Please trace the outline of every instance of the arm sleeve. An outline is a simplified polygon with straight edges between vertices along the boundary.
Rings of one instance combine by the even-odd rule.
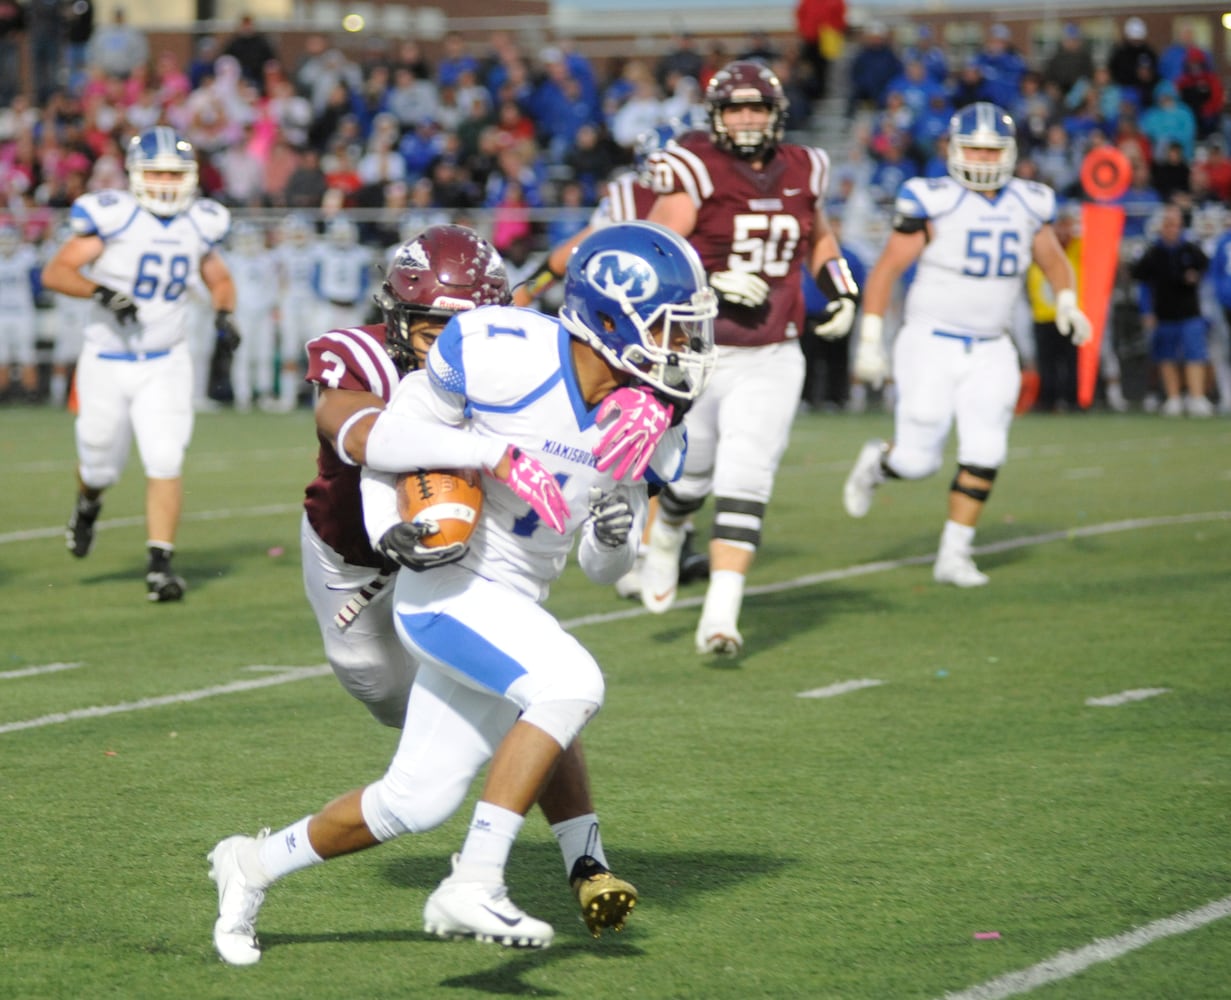
[[[648,495],[644,486],[632,487],[620,486],[616,491],[629,501],[633,509],[634,519],[627,543],[619,548],[612,550],[599,545],[594,536],[592,523],[587,520],[582,529],[578,552],[578,562],[589,580],[600,585],[612,584],[633,567],[645,524],[648,508]]]
[[[366,468],[362,470],[360,485],[365,525],[370,542],[374,548],[385,532],[401,520],[397,510],[396,477],[391,474],[372,471]]]

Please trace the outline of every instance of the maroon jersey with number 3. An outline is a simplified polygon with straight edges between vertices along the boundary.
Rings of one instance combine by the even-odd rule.
[[[771,287],[767,301],[755,309],[722,301],[715,329],[715,340],[720,345],[757,346],[799,337],[805,313],[800,270],[809,264],[818,204],[822,204],[829,178],[829,160],[824,150],[792,144],[779,144],[762,171],[754,170],[746,161],[715,146],[708,132],[690,131],[650,157],[654,189],[660,194],[686,193],[697,208],[697,222],[689,241],[699,253],[707,273],[729,270],[759,274]]]
[[[364,526],[360,493],[360,467],[341,462],[335,450],[335,441],[326,439],[318,430],[317,477],[306,487],[304,506],[310,524],[319,537],[349,564],[380,569],[383,561],[371,548]],[[385,349],[385,325],[372,325],[354,328],[333,330],[307,343],[308,365],[306,381],[323,387],[373,393],[387,403],[400,380],[400,375]]]

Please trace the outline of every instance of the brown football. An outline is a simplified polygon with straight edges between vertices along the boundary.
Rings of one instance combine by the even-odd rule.
[[[401,475],[397,481],[398,513],[404,521],[423,519],[435,521],[439,528],[437,532],[422,539],[421,544],[429,548],[468,542],[476,527],[483,503],[480,473],[476,470],[444,470],[420,471]]]

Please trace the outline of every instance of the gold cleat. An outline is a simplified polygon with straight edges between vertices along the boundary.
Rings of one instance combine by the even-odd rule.
[[[630,883],[617,877],[589,857],[580,860],[574,868],[574,875],[570,881],[582,909],[582,917],[593,937],[598,938],[605,927],[618,932],[622,931],[627,918],[636,905],[638,896],[636,888]]]

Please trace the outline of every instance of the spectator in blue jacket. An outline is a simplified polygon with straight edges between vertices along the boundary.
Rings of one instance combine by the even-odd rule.
[[[1140,129],[1151,141],[1155,160],[1163,158],[1170,143],[1175,142],[1181,146],[1186,161],[1191,163],[1195,152],[1197,129],[1196,118],[1191,108],[1179,100],[1176,86],[1169,81],[1163,80],[1155,87],[1155,103],[1140,114]]]
[[[880,22],[871,22],[864,30],[861,46],[850,64],[850,90],[847,109],[847,119],[853,118],[856,111],[862,106],[882,107],[890,82],[902,73],[903,67],[901,60],[893,49],[885,25]]]

